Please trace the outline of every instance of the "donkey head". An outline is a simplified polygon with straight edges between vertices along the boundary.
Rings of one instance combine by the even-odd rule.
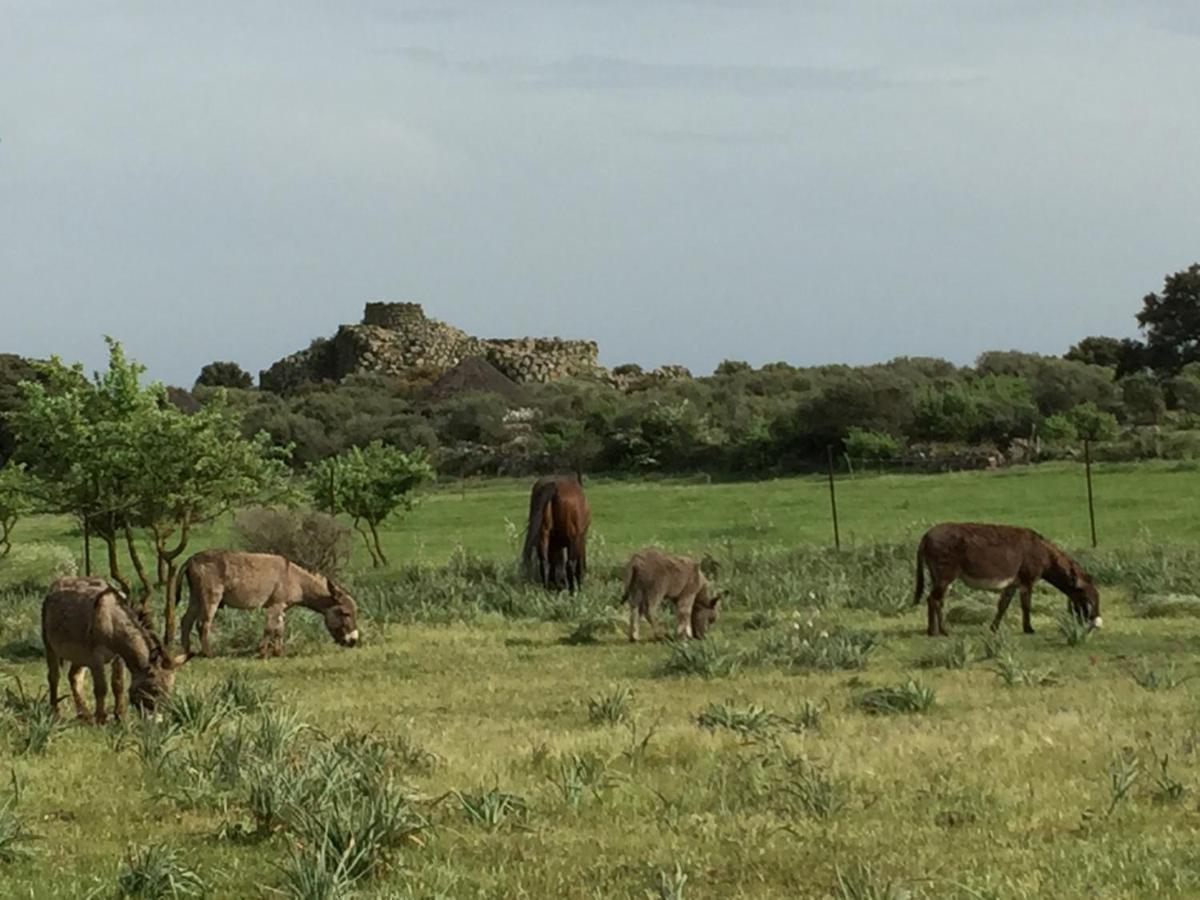
[[[360,637],[357,622],[357,606],[350,594],[327,578],[329,604],[323,611],[326,628],[333,639],[342,646],[353,647],[357,645]]]
[[[1081,621],[1089,621],[1092,628],[1101,628],[1103,624],[1100,612],[1100,603],[1099,592],[1089,574],[1075,565],[1071,571],[1071,582],[1069,590],[1067,591],[1071,613]]]
[[[145,670],[132,673],[129,694],[130,703],[135,708],[145,713],[152,712],[169,697],[174,687],[176,672],[192,657],[192,653],[173,657],[158,641],[153,641],[150,656],[149,664]]]
[[[703,590],[696,598],[692,608],[691,619],[692,633],[694,638],[703,639],[706,633],[717,621],[722,596],[718,595],[708,598],[707,590]]]

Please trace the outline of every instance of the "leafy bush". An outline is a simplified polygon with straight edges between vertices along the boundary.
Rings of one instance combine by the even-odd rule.
[[[292,510],[258,507],[244,510],[237,514],[234,527],[238,543],[244,550],[280,555],[311,571],[334,577],[349,560],[351,553],[351,529],[329,515],[309,510]]]

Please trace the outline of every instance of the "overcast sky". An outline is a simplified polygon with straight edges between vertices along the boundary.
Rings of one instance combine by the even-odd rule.
[[[725,358],[810,364],[932,354],[967,363],[984,349],[1060,352],[1085,334],[1133,335],[1141,296],[1200,257],[1200,4],[1071,2],[784,2],[631,0],[404,4],[400,2],[0,2],[0,351],[102,363],[104,332],[119,337],[156,378],[190,386],[202,363],[228,358],[256,371],[359,316],[366,300],[419,300],[429,314],[482,336],[556,335],[597,339],[605,364],[681,362],[703,373]]]

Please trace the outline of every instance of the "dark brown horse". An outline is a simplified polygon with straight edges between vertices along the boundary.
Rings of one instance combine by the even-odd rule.
[[[582,475],[578,472],[573,476],[550,476],[539,479],[533,486],[522,560],[532,578],[536,558],[538,580],[546,587],[561,586],[560,565],[565,572],[566,587],[573,593],[581,586],[586,569],[586,538],[591,519],[590,511],[582,487]]]

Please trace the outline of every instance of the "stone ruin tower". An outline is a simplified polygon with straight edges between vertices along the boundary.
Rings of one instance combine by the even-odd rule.
[[[367,302],[362,321],[354,325],[341,325],[332,338],[316,340],[309,348],[290,355],[260,373],[260,384],[264,389],[283,393],[307,381],[337,380],[356,373],[399,375],[414,368],[446,371],[468,357],[481,356],[517,383],[544,382],[563,377],[607,377],[607,372],[599,364],[596,342],[547,338],[486,339],[474,337],[457,328],[426,316],[420,304],[408,302]]]

